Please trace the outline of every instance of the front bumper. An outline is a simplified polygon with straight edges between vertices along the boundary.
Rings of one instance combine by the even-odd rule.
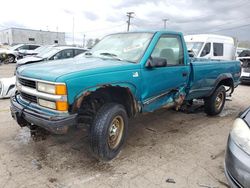
[[[242,76],[240,79],[241,82],[244,83],[250,83],[250,77]]]
[[[234,143],[234,142],[229,135],[228,141],[226,154],[225,161],[225,174],[229,184],[231,188],[246,188],[250,187],[250,156],[246,153]]]
[[[20,95],[16,95],[11,97],[11,106],[10,108],[12,117],[14,118],[21,127],[26,126],[32,125],[36,125],[56,134],[62,134],[66,133],[69,127],[75,125],[76,125],[76,119],[77,115],[75,114],[58,114],[50,113],[46,111],[41,109],[33,108],[28,104],[29,105],[24,105],[20,103]]]

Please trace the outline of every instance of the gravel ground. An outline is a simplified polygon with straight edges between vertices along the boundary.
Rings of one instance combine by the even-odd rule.
[[[250,99],[250,86],[244,85],[240,85],[236,90],[231,101],[227,101],[223,112],[218,117],[208,117],[204,112],[198,112],[190,114],[163,109],[156,112],[140,116],[130,121],[130,126],[128,139],[124,148],[117,158],[110,162],[104,163],[96,161],[91,155],[89,151],[87,133],[83,130],[73,131],[66,135],[60,136],[50,135],[46,141],[35,142],[30,139],[29,130],[26,128],[20,128],[10,115],[8,99],[0,100],[0,188],[15,187],[21,188],[28,187],[58,187],[62,188],[95,187],[158,187],[171,188],[228,187],[223,170],[223,165],[226,141],[234,119],[240,111],[248,107]],[[0,78],[13,76],[14,65],[2,65],[0,68]]]

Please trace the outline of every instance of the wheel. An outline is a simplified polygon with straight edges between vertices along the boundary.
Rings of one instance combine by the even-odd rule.
[[[91,148],[95,156],[100,160],[108,161],[116,157],[120,151],[125,141],[127,135],[128,123],[128,117],[126,111],[122,105],[114,103],[109,103],[103,105],[99,110],[96,115],[93,123],[90,130],[90,142]]]
[[[217,88],[211,96],[205,99],[205,112],[208,115],[212,116],[217,115],[223,110],[225,102],[226,96],[226,94],[225,87],[222,85],[218,87]]]
[[[7,57],[4,62],[6,64],[10,63],[14,63],[15,61],[15,56],[13,55],[7,55]]]

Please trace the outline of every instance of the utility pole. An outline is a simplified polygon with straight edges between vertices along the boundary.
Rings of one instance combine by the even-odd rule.
[[[73,44],[74,46],[75,40],[75,35],[74,31],[75,27],[74,22],[74,17],[73,15],[73,19],[72,32],[72,38],[73,42],[72,40]]]
[[[169,20],[167,19],[163,19],[164,25],[164,29],[166,29],[166,22]]]
[[[133,16],[134,12],[127,12],[128,21],[126,22],[128,23],[127,28],[127,32],[129,32],[130,24],[131,17],[132,18],[133,18],[132,14]]]
[[[85,40],[86,35],[84,33],[83,38],[83,48],[85,48],[85,42],[86,38]]]

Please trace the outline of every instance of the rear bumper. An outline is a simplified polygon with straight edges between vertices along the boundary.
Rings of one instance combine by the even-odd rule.
[[[28,105],[24,106],[18,100],[19,95],[11,97],[11,106],[10,108],[12,117],[14,118],[21,127],[26,126],[28,126],[32,124],[36,125],[56,134],[62,134],[66,133],[69,127],[75,125],[76,123],[76,114],[71,114],[73,115],[67,114],[54,114],[43,111],[38,109],[34,109]]]

